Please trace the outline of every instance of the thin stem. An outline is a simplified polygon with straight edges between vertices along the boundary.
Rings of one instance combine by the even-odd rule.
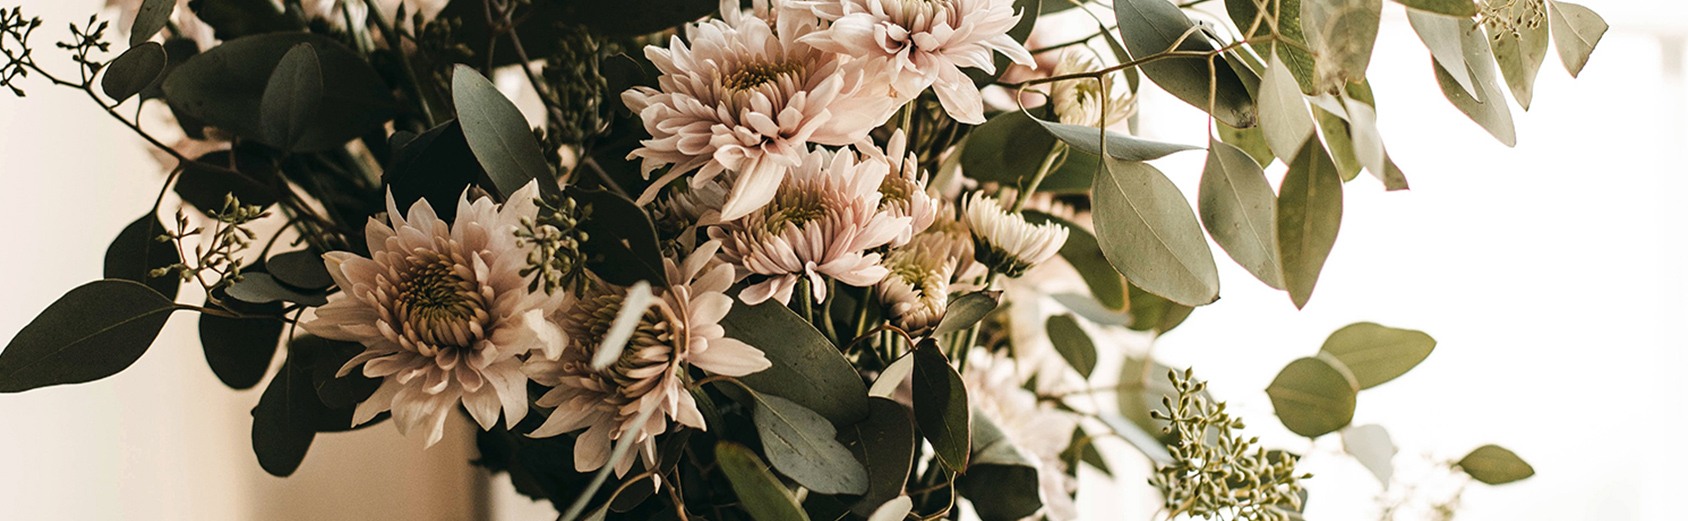
[[[1013,203],[1010,213],[1019,213],[1023,208],[1028,200],[1052,170],[1054,166],[1067,152],[1067,144],[1058,141],[1046,156],[1038,171],[1027,185],[1020,192]]]
[[[432,107],[429,97],[422,92],[422,85],[408,54],[404,51],[402,38],[386,18],[375,0],[364,0],[368,10],[372,13],[372,19],[387,41],[391,51],[398,57],[412,93],[416,96],[417,101],[430,128],[437,125],[439,121]]]

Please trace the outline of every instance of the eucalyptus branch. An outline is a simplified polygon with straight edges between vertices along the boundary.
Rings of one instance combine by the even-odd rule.
[[[364,0],[367,9],[371,14],[370,18],[381,32],[388,45],[391,52],[397,57],[413,95],[417,97],[417,102],[430,128],[440,123],[429,97],[423,91],[423,86],[419,79],[409,55],[403,48],[403,37],[387,19],[375,0]]]

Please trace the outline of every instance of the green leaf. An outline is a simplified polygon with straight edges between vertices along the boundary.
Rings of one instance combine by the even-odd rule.
[[[1301,21],[1307,37],[1307,43],[1317,57],[1315,64],[1315,82],[1320,91],[1365,79],[1381,20],[1382,0],[1303,0]]]
[[[1198,206],[1202,224],[1215,241],[1240,265],[1270,287],[1283,289],[1282,271],[1277,244],[1276,211],[1277,199],[1261,167],[1241,149],[1218,141],[1210,141],[1209,155],[1202,176],[1198,193]]]
[[[985,521],[1018,520],[1036,513],[1043,505],[1039,484],[1037,464],[1002,433],[1000,428],[983,415],[975,415],[972,436],[972,463],[967,473],[956,480],[957,492],[969,499],[980,518]]]
[[[716,9],[718,4],[710,0],[624,0],[613,2],[605,2],[597,0],[563,0],[555,3],[563,7],[563,13],[557,20],[565,20],[591,28],[596,33],[614,36],[633,36],[662,31],[708,15]]]
[[[1164,334],[1181,324],[1193,311],[1193,307],[1173,302],[1128,283],[1127,290],[1129,301],[1128,313],[1131,318],[1128,328],[1137,331],[1151,331],[1157,334]]]
[[[246,138],[262,139],[261,104],[268,81],[284,55],[299,43],[309,43],[318,56],[322,78],[322,103],[309,122],[308,129],[293,148],[299,151],[319,151],[338,148],[348,141],[380,127],[393,116],[396,104],[391,91],[375,70],[356,52],[328,37],[306,33],[271,33],[230,40],[186,61],[165,78],[164,90],[173,110],[177,113]]]
[[[1505,145],[1513,147],[1516,143],[1516,133],[1510,110],[1498,85],[1495,75],[1489,40],[1471,21],[1461,19],[1460,24],[1462,47],[1467,68],[1480,93],[1476,97],[1459,86],[1450,73],[1439,63],[1434,64],[1439,85],[1451,103]]]
[[[1404,374],[1427,358],[1435,348],[1436,340],[1421,331],[1393,328],[1369,322],[1358,322],[1344,327],[1332,333],[1323,344],[1321,351],[1329,354],[1341,361],[1355,377],[1361,389],[1368,389],[1380,385]]]
[[[1393,460],[1397,450],[1388,432],[1383,426],[1374,425],[1353,426],[1343,429],[1341,435],[1344,451],[1364,466],[1385,486],[1389,484],[1394,471]]]
[[[199,316],[198,331],[204,354],[208,365],[221,382],[233,389],[247,389],[257,385],[268,371],[286,324],[279,319],[283,308],[279,303],[257,306],[271,316],[260,318],[233,318],[204,313]]]
[[[567,189],[567,194],[578,203],[591,209],[588,214],[578,225],[591,239],[580,246],[587,257],[587,267],[596,275],[613,284],[628,286],[642,280],[657,285],[667,284],[667,278],[654,225],[647,214],[628,198],[606,190],[586,189],[572,186]]]
[[[1035,176],[1045,158],[1058,141],[1033,118],[1020,110],[1012,110],[995,115],[969,133],[960,158],[961,169],[970,177],[982,181],[993,181],[1009,186],[1022,185]],[[1044,184],[1057,180],[1051,176]]]
[[[1246,83],[1258,79],[1240,77],[1223,56],[1214,59],[1211,75],[1208,60],[1200,57],[1172,57],[1143,64],[1140,68],[1148,78],[1173,95],[1198,108],[1206,110],[1209,106],[1210,92],[1214,93],[1213,116],[1222,123],[1237,128],[1252,127],[1256,121],[1256,111]],[[1122,42],[1133,59],[1140,59],[1170,50],[1194,24],[1177,6],[1166,0],[1116,0],[1114,6]],[[1182,41],[1177,47],[1177,51],[1210,52],[1216,49],[1205,35],[1199,32]]]
[[[1317,141],[1311,139],[1291,163],[1280,189],[1278,200],[1277,228],[1284,284],[1297,308],[1303,308],[1311,297],[1323,267],[1333,247],[1340,228],[1343,202],[1342,181],[1332,161]]]
[[[137,10],[130,29],[129,42],[132,48],[144,44],[167,25],[177,3],[177,0],[143,0]]]
[[[126,280],[106,279],[85,284],[65,294],[19,331],[0,355],[0,393],[13,393],[47,386],[88,382],[108,377],[129,367],[145,352],[157,336],[174,309],[173,302],[140,283]]]
[[[948,305],[945,315],[934,329],[933,336],[940,336],[968,329],[983,319],[1000,304],[1002,291],[977,291],[954,298]]]
[[[921,434],[933,447],[935,453],[942,464],[957,473],[965,473],[968,467],[972,418],[968,397],[963,381],[933,340],[927,339],[914,350],[913,387],[913,405],[915,419]]]
[[[1264,131],[1258,126],[1247,129],[1236,129],[1219,123],[1216,127],[1216,132],[1222,142],[1236,147],[1244,151],[1257,163],[1263,168],[1272,163],[1275,157],[1265,139]]]
[[[493,182],[499,193],[508,196],[532,180],[549,180],[555,178],[526,120],[517,107],[488,80],[473,68],[460,64],[453,69],[452,86],[452,98],[468,145]]]
[[[1027,210],[1023,213],[1028,222],[1035,224],[1054,222],[1066,227],[1069,231],[1068,240],[1062,246],[1059,253],[1078,273],[1089,288],[1094,299],[1103,306],[1112,310],[1120,310],[1126,308],[1125,283],[1120,274],[1115,271],[1102,252],[1094,235],[1083,227],[1069,221],[1040,212]]]
[[[281,369],[268,385],[252,411],[253,421],[251,435],[253,448],[261,467],[273,476],[284,477],[295,472],[308,451],[317,431],[316,427],[319,417],[327,414],[327,409],[318,399],[311,382],[309,351],[290,352]]]
[[[1410,8],[1456,17],[1474,17],[1477,13],[1476,4],[1470,0],[1394,0]]]
[[[244,204],[266,206],[276,203],[277,196],[273,187],[278,175],[272,162],[274,155],[267,147],[254,142],[238,145],[232,150],[215,151],[202,155],[193,162],[184,164],[173,190],[189,204],[203,211],[220,211],[230,194],[236,197]]]
[[[102,90],[107,96],[120,103],[141,92],[158,81],[162,76],[168,61],[168,57],[162,45],[152,42],[142,42],[141,44],[130,48],[114,59],[104,68],[101,83]]]
[[[263,139],[266,143],[281,149],[290,150],[303,138],[322,103],[324,94],[321,65],[311,45],[307,43],[295,44],[281,59],[270,77],[261,99],[260,110],[260,121]]]
[[[1609,26],[1600,15],[1585,7],[1577,4],[1548,0],[1551,34],[1559,56],[1566,69],[1573,77],[1577,77],[1586,64],[1591,54],[1606,32]]]
[[[407,209],[418,200],[426,199],[439,217],[448,221],[454,218],[458,201],[468,187],[479,182],[484,186],[491,186],[490,180],[470,149],[457,120],[451,120],[421,134],[396,148],[383,176],[383,183],[390,191],[398,208]],[[589,241],[589,246],[600,241]]]
[[[796,403],[777,396],[756,394],[753,419],[769,461],[776,470],[810,490],[825,494],[861,494],[866,492],[869,484],[866,469],[856,461],[849,450],[836,440],[837,430],[825,417]]]
[[[1106,141],[1107,153],[1111,157],[1125,161],[1146,161],[1160,158],[1179,151],[1194,150],[1200,148],[1187,145],[1144,140],[1108,131]],[[1055,123],[1036,118],[1031,118],[1052,136],[1068,144],[1075,150],[1095,156],[1101,155],[1101,130],[1091,127]]]
[[[1354,146],[1350,133],[1350,125],[1344,118],[1321,107],[1315,106],[1313,112],[1333,162],[1344,182],[1353,181],[1364,168],[1355,156]]]
[[[335,283],[328,271],[321,255],[308,249],[275,254],[265,261],[265,269],[279,282],[285,285],[303,290],[324,290]]]
[[[1274,379],[1266,391],[1280,420],[1291,432],[1313,438],[1344,428],[1352,421],[1359,387],[1346,369],[1322,357],[1304,357],[1291,362]]]
[[[382,382],[381,378],[372,378],[364,375],[361,366],[344,376],[338,376],[338,371],[351,359],[366,350],[362,344],[355,342],[338,341],[302,334],[290,343],[289,351],[309,350],[314,354],[311,375],[311,382],[320,401],[330,409],[352,409],[373,394]]]
[[[1080,326],[1075,318],[1069,314],[1050,316],[1046,322],[1047,334],[1056,351],[1082,376],[1087,379],[1091,376],[1097,363],[1096,347],[1091,339]]]
[[[189,2],[189,8],[193,10],[199,19],[214,29],[216,38],[228,42],[248,36],[284,31],[295,31],[303,28],[301,24],[302,20],[283,12],[279,3],[268,0],[194,0]]]
[[[1292,157],[1313,133],[1313,121],[1308,112],[1307,104],[1292,76],[1281,61],[1274,55],[1270,59],[1263,76],[1258,100],[1260,125],[1271,152],[1280,157]]]
[[[870,413],[866,419],[844,429],[844,442],[867,471],[868,483],[867,491],[850,509],[858,515],[871,515],[882,504],[902,495],[912,467],[916,444],[912,413],[908,407],[890,399],[875,397],[869,399]]]
[[[1533,26],[1521,23],[1516,32],[1503,31],[1492,39],[1492,47],[1499,68],[1515,99],[1521,107],[1527,111],[1531,105],[1534,81],[1547,54],[1549,42],[1549,23],[1538,23]],[[1527,16],[1529,3],[1519,2],[1498,11],[1511,19]],[[1537,3],[1537,10],[1542,7]]]
[[[1500,485],[1525,479],[1535,475],[1534,468],[1512,451],[1495,445],[1490,444],[1477,448],[1457,462],[1456,466],[1478,481],[1491,485]]]
[[[271,274],[261,273],[243,273],[241,280],[227,287],[228,296],[245,303],[254,304],[263,304],[281,301],[297,303],[311,308],[327,304],[326,295],[319,291],[306,291],[289,288],[278,283]]]
[[[1461,18],[1437,15],[1432,13],[1407,10],[1408,20],[1415,32],[1431,53],[1434,61],[1467,93],[1480,99],[1483,90],[1478,87],[1466,62],[1461,23]]]
[[[809,518],[786,487],[772,474],[751,449],[730,441],[721,441],[716,444],[715,451],[716,462],[745,510],[755,521],[787,521],[798,520],[807,521]]]
[[[765,303],[750,307],[737,302],[722,322],[727,336],[742,341],[763,351],[772,364],[768,369],[742,377],[741,381],[761,393],[782,397],[814,411],[831,420],[835,426],[848,426],[865,418],[869,413],[866,389],[857,371],[830,341],[804,319],[779,303]]]
[[[1076,475],[1079,463],[1087,464],[1109,476],[1113,476],[1111,469],[1096,447],[1096,437],[1089,436],[1083,427],[1076,427],[1067,448],[1062,451],[1061,456],[1062,460],[1067,463],[1069,475]]]
[[[163,226],[153,214],[148,214],[127,225],[113,241],[105,253],[103,276],[107,279],[122,279],[143,283],[167,299],[173,301],[178,294],[181,281],[173,271],[161,277],[151,277],[151,271],[181,262],[180,256],[173,243],[155,240],[165,232]]]
[[[1097,176],[1093,190],[1095,230],[1103,253],[1113,266],[1130,281],[1139,287],[1178,303],[1193,306],[1205,305],[1218,299],[1219,283],[1217,269],[1194,212],[1178,188],[1157,169],[1147,164],[1104,158],[1104,171]]]

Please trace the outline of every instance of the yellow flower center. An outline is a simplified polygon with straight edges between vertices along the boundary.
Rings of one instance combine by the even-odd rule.
[[[467,278],[467,269],[450,258],[440,256],[413,266],[394,287],[393,311],[399,324],[405,327],[407,335],[422,342],[435,346],[467,347],[480,337],[482,320],[488,317],[485,304],[474,283]]]
[[[746,64],[726,77],[724,83],[729,89],[741,91],[755,88],[777,80],[782,76],[794,74],[801,70],[800,64],[792,63],[754,63]]]

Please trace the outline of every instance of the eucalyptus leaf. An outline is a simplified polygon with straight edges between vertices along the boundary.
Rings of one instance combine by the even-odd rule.
[[[907,496],[900,496],[887,501],[871,512],[867,517],[867,521],[901,521],[907,518],[913,508],[913,502],[911,498]]]
[[[281,369],[266,388],[252,411],[253,421],[251,435],[253,448],[261,467],[273,476],[283,477],[291,475],[300,465],[315,437],[318,417],[327,414],[327,410],[318,399],[311,381],[309,352],[295,351],[289,354]]]
[[[969,463],[972,418],[968,395],[961,377],[950,364],[935,342],[929,339],[922,342],[914,352],[913,384],[912,389],[915,420],[921,434],[932,446],[937,457],[944,466],[958,473],[965,473]]]
[[[1020,110],[1012,110],[995,115],[969,133],[960,155],[961,168],[969,177],[982,181],[994,181],[1007,186],[1023,185],[1035,176],[1046,157],[1058,141],[1031,116]],[[1046,179],[1046,185],[1059,179]]]
[[[1125,161],[1146,161],[1160,158],[1179,151],[1199,149],[1194,146],[1145,140],[1108,131],[1106,139],[1107,154],[1111,157]],[[1068,144],[1075,150],[1095,156],[1101,155],[1102,132],[1098,128],[1050,122],[1035,118],[1031,118],[1052,136]]]
[[[821,414],[838,427],[851,425],[868,416],[869,412],[866,388],[856,370],[840,353],[838,349],[807,321],[782,305],[766,302],[752,307],[735,302],[733,308],[722,321],[727,337],[737,339],[761,350],[772,364],[770,368],[739,378],[743,382],[760,393],[782,397]]]
[[[198,325],[199,338],[208,365],[222,384],[234,389],[247,389],[257,385],[268,371],[286,324],[280,318],[283,306],[278,303],[257,306],[269,317],[235,318],[203,313],[199,316]]]
[[[227,294],[234,299],[251,304],[263,304],[281,301],[297,303],[310,307],[317,307],[327,304],[327,296],[319,291],[305,291],[292,289],[282,285],[269,273],[243,273],[240,280],[227,287]]]
[[[279,282],[291,287],[309,291],[324,290],[335,283],[329,272],[321,255],[309,250],[300,250],[273,255],[265,261],[265,270]]]
[[[1394,472],[1393,458],[1398,451],[1387,431],[1383,426],[1373,425],[1352,426],[1342,430],[1341,435],[1344,451],[1352,456],[1377,478],[1385,487],[1389,484]]]
[[[869,489],[868,472],[836,438],[837,430],[825,417],[796,403],[777,396],[753,394],[755,402],[753,418],[764,450],[772,466],[782,474],[813,491],[825,494],[863,494]]]
[[[470,149],[459,122],[454,119],[428,130],[401,144],[395,144],[393,155],[383,174],[383,185],[387,187],[398,208],[408,208],[419,200],[427,200],[438,216],[448,221],[454,218],[458,201],[469,187],[479,182],[490,185],[490,180]],[[588,241],[587,246],[599,247],[598,241]]]
[[[806,521],[810,519],[787,488],[773,475],[751,449],[733,442],[722,440],[715,445],[715,459],[720,468],[743,507],[755,521]]]
[[[569,196],[589,210],[586,217],[578,225],[591,239],[582,244],[581,249],[586,256],[586,265],[594,274],[613,284],[629,286],[643,280],[657,286],[668,283],[655,228],[648,215],[632,201],[618,194],[605,190],[586,189],[572,186],[566,190]]]
[[[178,294],[182,282],[175,272],[169,272],[160,277],[151,276],[153,270],[170,266],[181,262],[180,254],[173,243],[156,240],[166,231],[155,215],[149,213],[126,226],[112,242],[105,253],[103,276],[108,279],[123,279],[143,283],[167,299],[173,301]]]
[[[1257,278],[1273,288],[1283,289],[1282,268],[1279,258],[1276,223],[1277,199],[1261,167],[1241,149],[1218,141],[1210,141],[1209,154],[1202,176],[1198,193],[1198,207],[1202,223],[1214,240],[1235,260]]]
[[[1303,308],[1311,297],[1323,267],[1335,243],[1341,224],[1343,200],[1342,181],[1332,161],[1316,140],[1310,140],[1290,164],[1278,196],[1277,228],[1284,284],[1297,308]]]
[[[1516,143],[1516,134],[1513,119],[1494,71],[1493,58],[1488,37],[1470,21],[1462,20],[1460,24],[1462,46],[1467,67],[1481,95],[1475,97],[1460,87],[1449,72],[1439,63],[1434,64],[1439,85],[1451,103],[1505,145],[1513,147]]]
[[[868,490],[850,509],[858,515],[868,515],[879,511],[874,507],[905,494],[905,487],[914,462],[916,443],[912,413],[908,407],[888,398],[875,397],[869,399],[870,413],[866,419],[844,429],[844,441],[867,472]]]
[[[968,498],[980,518],[984,521],[1005,521],[1018,520],[1034,514],[1043,507],[1039,484],[1038,465],[1003,433],[1000,428],[983,415],[975,414],[972,436],[972,463],[966,474],[956,479],[956,489],[964,497]]]
[[[1275,156],[1266,142],[1263,130],[1258,126],[1247,129],[1237,129],[1221,124],[1217,124],[1215,131],[1221,141],[1245,151],[1253,160],[1263,168],[1273,162]]]
[[[1477,448],[1457,462],[1456,466],[1478,481],[1491,485],[1499,485],[1522,480],[1535,475],[1534,468],[1511,450],[1491,444]]]
[[[129,43],[132,48],[144,44],[168,24],[177,4],[177,0],[142,0],[135,13],[134,20],[129,31]]]
[[[366,348],[361,343],[331,340],[309,335],[301,335],[290,342],[289,351],[309,351],[313,353],[311,376],[312,385],[320,401],[330,409],[351,409],[371,396],[382,382],[381,378],[365,377],[361,365],[344,376],[339,376],[339,370],[355,356],[364,352]]]
[[[294,45],[279,61],[263,92],[260,107],[260,121],[263,139],[266,143],[281,149],[289,150],[304,137],[322,104],[324,95],[321,65],[315,51],[309,43],[300,43]]]
[[[1193,307],[1171,301],[1137,287],[1133,284],[1127,283],[1127,292],[1129,300],[1128,311],[1131,320],[1127,327],[1132,330],[1153,332],[1157,334],[1163,334],[1177,327],[1193,312]]]
[[[1329,354],[1342,361],[1355,377],[1361,389],[1368,389],[1380,385],[1400,376],[1415,367],[1430,355],[1437,342],[1427,334],[1420,331],[1388,327],[1369,322],[1359,322],[1344,327],[1332,333],[1324,342],[1321,351]]]
[[[510,195],[532,180],[552,180],[554,176],[525,118],[517,107],[488,80],[473,68],[460,64],[454,68],[452,78],[452,98],[468,145],[491,179],[497,191],[504,196]]]
[[[1209,59],[1198,57],[1171,57],[1140,65],[1140,69],[1152,81],[1173,95],[1198,108],[1208,110],[1211,92],[1214,97],[1211,110],[1213,117],[1227,125],[1237,128],[1252,127],[1256,121],[1256,110],[1246,82],[1259,79],[1242,77],[1226,63],[1225,57],[1215,57],[1210,73]],[[1139,60],[1171,50],[1194,52],[1214,52],[1215,46],[1199,31],[1184,37],[1196,26],[1177,6],[1167,0],[1115,0],[1114,9],[1122,42],[1133,59]]]
[[[282,57],[300,43],[309,44],[318,57],[322,82],[322,103],[309,119],[308,128],[294,145],[295,151],[320,151],[334,149],[381,126],[392,118],[396,105],[391,89],[361,55],[329,37],[302,32],[274,32],[229,40],[187,60],[165,78],[162,87],[173,110],[180,117],[190,118],[246,138],[260,139],[264,137],[261,108],[263,95]]]
[[[1218,299],[1219,283],[1217,269],[1194,212],[1178,188],[1157,169],[1147,164],[1104,158],[1104,171],[1097,176],[1093,190],[1096,235],[1104,255],[1117,270],[1136,286],[1181,304],[1196,306],[1208,304]]]
[[[123,52],[104,67],[101,82],[102,91],[116,102],[122,102],[140,93],[157,82],[161,78],[168,63],[168,56],[163,46],[153,42],[143,42]]]
[[[1381,180],[1384,176],[1386,155],[1383,143],[1377,127],[1375,109],[1369,104],[1355,100],[1345,95],[1342,99],[1348,119],[1350,132],[1350,143],[1353,147],[1355,157],[1366,170],[1371,172]]]
[[[1124,280],[1104,256],[1094,235],[1083,227],[1063,219],[1039,212],[1028,210],[1023,213],[1029,223],[1038,224],[1054,222],[1069,229],[1068,239],[1062,246],[1059,253],[1078,273],[1090,290],[1091,294],[1098,303],[1111,310],[1125,309],[1127,303]]]
[[[1270,150],[1279,157],[1294,157],[1299,148],[1305,143],[1314,130],[1313,121],[1301,92],[1293,77],[1276,55],[1270,58],[1263,77],[1258,101],[1260,125]]]
[[[1471,17],[1477,14],[1476,4],[1471,0],[1394,0],[1412,9],[1427,11],[1439,14],[1457,17]]]
[[[173,302],[141,283],[127,280],[105,279],[79,286],[61,297],[19,331],[0,355],[0,393],[13,393],[47,386],[88,382],[111,376],[131,366],[150,346],[175,308]]]
[[[232,194],[244,205],[267,206],[275,203],[278,197],[274,187],[278,174],[271,160],[274,156],[268,147],[254,143],[238,145],[231,150],[214,151],[198,157],[195,161],[184,164],[173,189],[185,202],[205,212],[220,211]]]
[[[1097,363],[1097,354],[1095,344],[1073,316],[1069,314],[1050,316],[1045,323],[1046,331],[1053,346],[1063,359],[1082,376],[1087,379],[1091,376]]]
[[[1412,28],[1430,52],[1435,63],[1441,67],[1458,86],[1475,99],[1482,100],[1483,90],[1478,87],[1466,62],[1461,21],[1458,17],[1437,15],[1432,13],[1407,10],[1407,18]]]
[[[1600,15],[1585,7],[1577,4],[1548,0],[1551,34],[1560,59],[1572,77],[1577,77],[1586,64],[1591,54],[1610,26]]]
[[[1353,181],[1364,168],[1356,157],[1349,124],[1344,118],[1321,107],[1315,106],[1313,112],[1333,162],[1344,182]]]
[[[1359,387],[1346,369],[1322,357],[1305,357],[1293,361],[1278,374],[1266,391],[1281,422],[1292,432],[1312,439],[1348,426],[1353,417]]]
[[[1524,110],[1529,110],[1532,101],[1535,78],[1547,54],[1549,43],[1549,24],[1544,11],[1536,23],[1522,23],[1513,31],[1504,31],[1492,36],[1492,48],[1499,68],[1515,99]],[[1498,10],[1501,16],[1513,19],[1523,19],[1529,16],[1530,2],[1518,2]],[[1541,10],[1544,5],[1537,3],[1534,7]]]
[[[1382,0],[1303,0],[1301,21],[1309,46],[1317,57],[1315,64],[1315,82],[1322,90],[1365,79],[1381,20]]]
[[[1075,427],[1071,440],[1061,454],[1062,460],[1067,463],[1069,475],[1076,475],[1080,463],[1087,464],[1109,476],[1113,476],[1111,469],[1096,447],[1095,441],[1101,437],[1087,435],[1083,426]]]
[[[945,314],[933,331],[932,336],[940,336],[968,329],[982,320],[999,306],[1002,295],[1002,291],[977,291],[956,297],[949,303]]]
[[[1255,27],[1251,37],[1258,37],[1272,34],[1272,25],[1267,19],[1275,15],[1278,35],[1284,43],[1273,42],[1270,46],[1275,54],[1289,69],[1303,93],[1312,94],[1318,91],[1315,81],[1315,58],[1308,50],[1307,37],[1302,24],[1302,10],[1303,0],[1275,0],[1268,2],[1268,9],[1263,16],[1255,0],[1225,0],[1226,10],[1240,32],[1248,33],[1250,27]]]

